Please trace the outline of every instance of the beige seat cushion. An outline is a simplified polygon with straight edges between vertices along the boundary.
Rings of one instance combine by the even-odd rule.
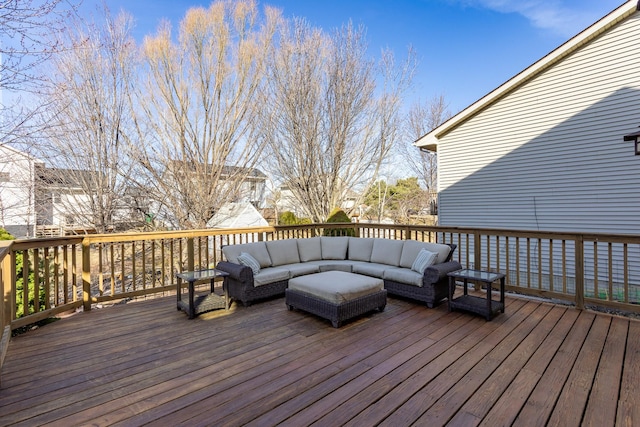
[[[318,298],[335,304],[339,304],[383,290],[384,286],[382,279],[339,271],[328,271],[320,273],[297,277],[289,280],[288,287],[291,289],[310,294]]]

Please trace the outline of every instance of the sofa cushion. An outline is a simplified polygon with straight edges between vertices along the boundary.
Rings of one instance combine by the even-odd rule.
[[[332,237],[326,237],[324,235],[321,239],[322,260],[345,260],[347,255],[347,251],[349,243],[349,237],[344,236]]]
[[[384,264],[371,263],[367,263],[361,262],[363,263],[357,263],[353,265],[353,273],[355,273],[374,277],[383,278],[384,276],[384,271],[391,266]]]
[[[352,272],[352,262],[347,260],[318,260],[316,261],[311,261],[308,263],[318,266],[320,272],[331,271],[339,271]]]
[[[311,274],[320,272],[319,266],[310,262],[305,263],[287,264],[278,266],[278,268],[288,270],[290,274],[290,277],[295,277],[303,275]]]
[[[395,268],[389,268],[385,269],[383,279],[388,280],[400,283],[422,287],[423,283],[423,275],[412,270],[404,268],[399,267]]]
[[[287,264],[295,264],[300,262],[298,251],[298,247],[296,239],[286,239],[282,240],[266,241],[266,247],[269,253],[271,260],[271,266],[277,266]]]
[[[289,271],[285,269],[277,267],[271,267],[262,269],[258,274],[254,276],[254,286],[259,286],[289,279],[290,275]]]
[[[417,256],[421,249],[425,249],[438,254],[438,256],[435,263],[445,262],[448,256],[451,251],[451,247],[445,244],[441,244],[428,242],[421,242],[413,240],[405,240],[399,266],[407,268],[411,268]]]
[[[261,268],[259,263],[254,257],[249,254],[245,252],[241,252],[239,256],[237,258],[240,264],[250,267],[254,275],[254,276],[258,274],[259,273]]]
[[[371,258],[371,255],[373,248],[374,239],[370,238],[365,238],[349,237],[348,258],[349,260],[360,261],[364,261],[369,262]]]
[[[404,242],[403,240],[397,240],[377,238],[378,239],[374,239],[373,248],[370,261],[375,263],[386,264],[395,266],[399,266]]]
[[[320,237],[314,237],[312,238],[304,238],[296,239],[297,243],[300,261],[304,262],[316,260],[321,260],[322,258],[321,244]]]
[[[267,250],[265,242],[261,241],[252,243],[238,244],[223,246],[222,251],[228,261],[233,263],[240,264],[237,258],[241,252],[245,252],[249,254],[258,261],[261,267],[262,268],[271,266],[271,261],[270,256]]]

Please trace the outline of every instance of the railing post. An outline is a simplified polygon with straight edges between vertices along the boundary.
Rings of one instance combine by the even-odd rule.
[[[474,238],[474,264],[473,268],[477,270],[481,270],[481,237],[479,232],[475,231],[473,234]]]
[[[7,249],[0,257],[0,267],[1,272],[0,281],[0,294],[3,298],[0,302],[0,385],[2,378],[2,369],[8,348],[11,335],[11,309],[13,282],[15,275],[13,272],[15,269],[15,263],[12,269],[12,257],[10,252],[12,244],[11,242],[2,242],[0,249]]]
[[[0,261],[2,268],[2,276],[0,279],[0,295],[2,295],[2,299],[0,309],[0,325],[3,329],[6,326],[10,325],[12,318],[12,289],[14,288],[15,278],[15,263],[12,267],[12,260],[11,249],[12,243],[9,241],[5,241],[0,244],[8,249]]]
[[[90,242],[86,239],[82,239],[82,276],[83,298],[83,309],[86,313],[91,310],[91,265],[90,246]]]
[[[477,230],[474,234],[474,270],[481,270],[481,238],[480,234]],[[474,289],[478,292],[481,288],[481,283],[477,281],[474,285]]]
[[[195,264],[194,259],[194,239],[192,238],[188,238],[187,241],[187,261],[188,265],[187,267],[188,271],[194,271]]]
[[[411,230],[410,226],[405,226],[404,229],[405,230],[404,233],[405,233],[404,240],[411,240],[412,238],[411,234]]]
[[[584,309],[584,242],[583,235],[577,235],[575,241],[575,298],[576,308],[581,310]]]

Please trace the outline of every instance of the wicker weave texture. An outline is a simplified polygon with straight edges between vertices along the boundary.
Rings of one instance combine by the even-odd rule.
[[[375,291],[374,293],[339,304],[335,304],[306,293],[286,288],[285,301],[290,310],[299,309],[329,320],[335,328],[341,327],[343,322],[377,309],[382,312],[386,305],[387,300],[386,298],[387,294],[386,290]]]
[[[241,290],[234,289],[233,282],[230,282],[230,290],[229,294],[231,298],[240,300],[244,306],[249,306],[252,302],[275,297],[279,297],[284,294],[288,284],[288,280],[284,280],[264,285],[251,287]]]
[[[423,287],[409,285],[389,280],[384,280],[384,286],[390,295],[399,296],[426,303],[429,308],[432,308],[440,303],[444,299],[448,297],[448,277],[437,282],[422,286]]]

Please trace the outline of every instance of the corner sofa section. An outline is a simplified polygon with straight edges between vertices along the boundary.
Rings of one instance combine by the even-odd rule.
[[[237,300],[246,305],[258,300],[284,294],[289,278],[326,271],[339,270],[383,279],[385,288],[389,294],[405,297],[425,303],[431,308],[448,296],[448,273],[460,269],[461,265],[456,261],[450,261],[456,245],[379,238],[323,237],[289,239],[224,246],[222,250],[226,259],[215,267],[229,273],[228,290],[230,298]],[[437,254],[434,264],[429,266],[421,273],[412,269],[414,263],[422,248]],[[244,253],[249,254],[258,265],[246,266],[238,258]]]

